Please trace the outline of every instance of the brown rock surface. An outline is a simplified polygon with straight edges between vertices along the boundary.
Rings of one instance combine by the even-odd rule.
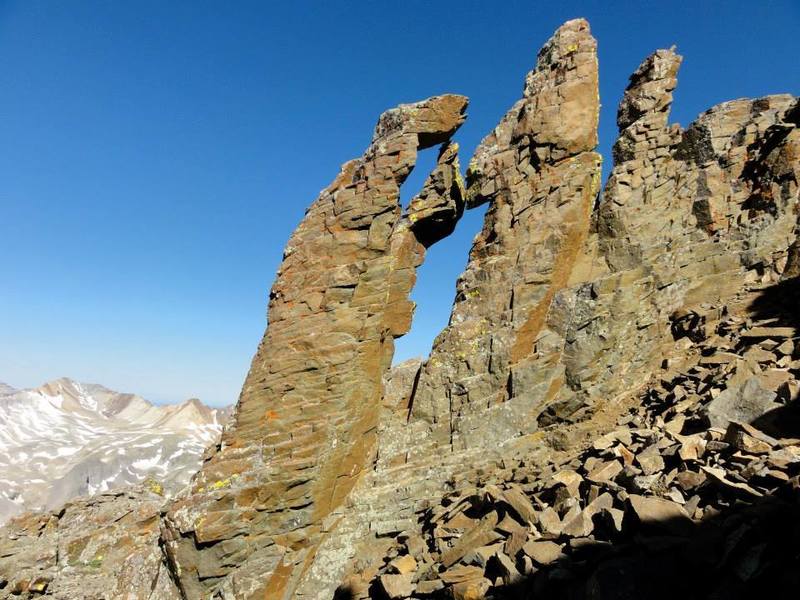
[[[362,158],[346,163],[336,180],[318,197],[289,241],[270,299],[268,328],[252,364],[237,407],[235,426],[224,435],[220,448],[194,480],[191,492],[172,506],[165,520],[166,549],[174,568],[182,573],[179,583],[184,594],[196,598],[216,588],[239,594],[263,594],[289,597],[314,556],[322,520],[342,504],[374,456],[381,408],[382,380],[391,363],[394,338],[408,332],[414,308],[408,297],[425,250],[441,231],[449,234],[463,209],[456,145],[442,147],[439,164],[405,215],[399,202],[399,188],[414,166],[417,150],[446,142],[463,121],[467,100],[462,96],[448,95],[394,108],[380,116],[371,145]],[[253,565],[252,569],[236,569],[244,560]]]
[[[460,277],[449,327],[438,337],[430,357],[423,367],[412,402],[413,417],[447,425],[446,435],[458,447],[493,444],[535,427],[536,409],[557,394],[563,375],[557,364],[564,343],[549,333],[546,321],[556,294],[567,285],[589,231],[592,205],[599,188],[601,159],[595,152],[599,106],[596,44],[585,21],[575,20],[562,26],[540,52],[537,67],[526,78],[523,98],[514,105],[494,131],[482,141],[468,167],[469,199],[471,206],[491,202],[482,231],[474,243],[466,271]],[[555,363],[555,369],[543,367]]]
[[[441,597],[458,597],[464,588],[463,581],[481,582],[480,598],[535,597],[585,599],[628,597],[669,598],[748,598],[763,592],[772,597],[790,597],[799,582],[795,548],[800,536],[793,524],[800,515],[800,439],[785,437],[793,430],[779,427],[776,438],[749,424],[731,423],[726,432],[708,425],[704,409],[737,375],[722,369],[700,376],[701,359],[721,346],[746,351],[755,341],[745,320],[729,315],[717,322],[715,345],[705,339],[683,348],[684,367],[674,373],[666,363],[626,414],[620,415],[613,430],[576,455],[572,452],[543,461],[537,458],[515,461],[511,468],[490,473],[473,487],[467,486],[420,511],[421,528],[429,546],[439,546],[443,554],[426,558],[417,564],[419,572],[431,574],[427,587],[443,591]],[[433,538],[431,525],[444,518],[456,523],[461,515],[469,515],[469,522],[495,523],[496,542],[464,556],[459,550],[472,542],[472,530],[464,530],[441,542]],[[640,456],[646,450],[662,458],[658,469],[646,475],[643,469],[630,465],[593,482],[589,474],[624,453]],[[536,517],[522,530],[502,525],[519,514],[506,500],[511,489],[537,508]],[[686,458],[675,450],[690,439],[670,426],[678,414],[702,444],[703,451]],[[746,307],[757,293],[743,291],[738,299]],[[690,394],[698,396],[694,403],[685,402]]]

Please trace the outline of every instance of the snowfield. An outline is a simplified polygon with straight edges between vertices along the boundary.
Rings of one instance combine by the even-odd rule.
[[[119,393],[96,384],[82,384],[63,377],[35,389],[17,390],[0,383],[0,523],[24,510],[53,508],[76,496],[90,495],[153,478],[159,482],[167,493],[173,493],[187,484],[191,476],[199,469],[204,450],[218,440],[230,409],[212,409],[193,399],[178,405],[156,406],[136,395]]]

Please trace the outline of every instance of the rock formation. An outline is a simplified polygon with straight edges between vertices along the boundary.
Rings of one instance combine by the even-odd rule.
[[[314,203],[290,240],[270,297],[269,324],[244,386],[233,423],[182,497],[162,508],[159,561],[150,570],[152,599],[195,598],[397,598],[510,596],[522,590],[607,599],[621,568],[634,570],[632,595],[653,585],[645,575],[669,544],[684,546],[694,530],[739,502],[798,490],[798,441],[765,426],[765,413],[792,410],[798,391],[796,276],[800,274],[798,244],[799,102],[789,95],[728,102],[708,110],[685,130],[667,120],[681,60],[674,50],[657,50],[633,74],[620,106],[613,168],[602,195],[597,136],[599,106],[596,43],[585,20],[564,23],[541,50],[520,98],[478,147],[462,182],[453,134],[463,121],[467,98],[447,94],[389,110],[380,117],[371,144],[362,157],[347,163]],[[426,248],[451,232],[464,209],[490,204],[457,288],[449,326],[437,337],[429,359],[391,367],[394,339],[408,331],[414,310],[409,295]],[[721,576],[702,590],[738,594],[734,578],[757,581],[770,569],[790,569],[770,543],[732,520],[713,543],[732,547],[734,536],[751,536],[735,548],[739,562],[732,567],[727,554],[712,555]],[[418,149],[440,145],[438,164],[406,209],[399,204],[399,188],[413,167]],[[35,596],[33,579],[20,580],[7,565],[29,566],[32,559],[16,546],[1,553],[5,588]],[[80,572],[62,564],[49,570],[50,589],[66,585]],[[120,560],[123,570],[153,552],[154,538]],[[11,525],[42,541],[49,533],[22,520]],[[585,574],[574,587],[562,586],[565,571]],[[620,562],[601,558],[612,544],[620,545]],[[668,538],[646,539],[649,529],[667,527]],[[789,502],[779,514],[795,514]]]
[[[4,528],[0,549],[0,596],[4,598],[35,597],[46,596],[65,600],[81,598],[107,598],[137,600],[147,598],[180,598],[159,547],[159,524],[160,510],[164,500],[157,486],[99,494],[94,497],[69,502],[53,514],[27,513],[17,518]]]
[[[800,484],[800,439],[799,420],[786,427],[786,403],[797,399],[798,383],[790,373],[798,368],[794,328],[723,313],[689,328],[680,360],[668,362],[656,371],[660,382],[644,392],[604,435],[597,436],[586,450],[547,460],[513,460],[462,489],[449,493],[419,513],[420,527],[395,537],[393,544],[370,563],[362,563],[341,589],[350,597],[429,598],[697,598],[790,598],[800,582],[796,549],[799,534],[791,529],[800,515],[797,494]],[[763,296],[761,286],[746,286],[729,309]],[[721,427],[707,427],[707,414],[712,411],[725,417]],[[733,407],[726,397],[734,395],[745,402]]]
[[[522,98],[512,107],[495,130],[482,141],[470,163],[468,199],[471,207],[490,202],[484,226],[473,246],[466,271],[460,278],[449,327],[438,337],[430,357],[422,369],[412,401],[412,417],[445,424],[438,436],[458,448],[480,445],[493,445],[536,428],[536,413],[558,393],[563,381],[563,369],[558,365],[565,343],[546,334],[546,320],[557,294],[569,284],[590,229],[593,202],[599,190],[601,159],[596,152],[599,106],[596,44],[585,21],[573,21],[560,28],[539,54],[537,66],[527,77]]]
[[[325,517],[342,505],[374,458],[384,375],[392,363],[393,339],[409,331],[414,304],[408,299],[427,245],[451,231],[464,208],[455,146],[445,145],[463,121],[467,102],[463,96],[446,95],[389,110],[380,117],[371,144],[362,158],[346,163],[333,183],[321,193],[290,240],[270,297],[268,329],[251,366],[237,409],[235,426],[223,437],[221,451],[210,459],[193,483],[191,493],[170,508],[166,520],[166,548],[171,561],[181,573],[180,588],[188,597],[200,597],[221,583],[227,594],[290,596],[314,558]],[[417,150],[442,143],[439,163],[420,194],[404,213],[399,201],[399,188],[414,166]]]

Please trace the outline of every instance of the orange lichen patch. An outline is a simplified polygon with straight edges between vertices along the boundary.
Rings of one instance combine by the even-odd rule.
[[[274,410],[270,409],[265,412],[264,417],[267,421],[272,421],[277,419],[278,417],[278,412]]]
[[[294,568],[294,564],[285,564],[282,559],[275,568],[264,585],[262,598],[265,600],[280,600],[285,597],[284,595],[287,584],[288,584]]]

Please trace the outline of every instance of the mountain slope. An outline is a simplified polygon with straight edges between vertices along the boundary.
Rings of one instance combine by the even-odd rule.
[[[137,395],[116,392],[96,384],[82,384],[63,377],[30,390],[17,390],[5,385],[0,389],[0,523],[21,510],[56,506],[73,497],[104,492],[119,486],[139,483],[151,477],[167,492],[175,491],[187,483],[190,476],[199,468],[203,451],[217,440],[227,416],[227,411],[208,408],[194,398],[179,405],[156,406]]]

